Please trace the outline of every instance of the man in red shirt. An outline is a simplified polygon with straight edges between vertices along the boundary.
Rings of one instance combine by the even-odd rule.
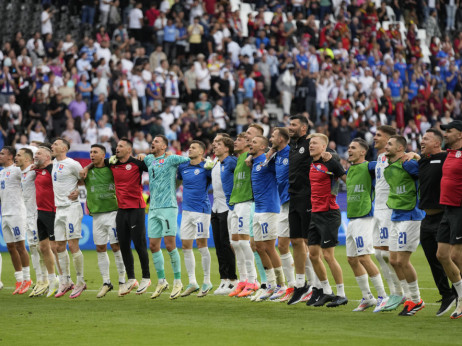
[[[338,229],[341,223],[341,216],[339,208],[336,202],[336,197],[338,189],[338,178],[346,181],[346,175],[344,170],[339,161],[331,159],[325,162],[321,159],[322,154],[325,152],[329,141],[327,135],[316,133],[311,135],[309,150],[313,160],[310,168],[311,196],[311,203],[312,207],[311,216],[311,221],[308,233],[308,243],[310,258],[316,273],[321,283],[321,287],[313,288],[313,295],[307,303],[308,306],[322,306],[328,302],[330,302],[326,307],[335,307],[347,304],[348,300],[345,295],[342,270],[334,255],[335,247],[338,242]],[[326,269],[322,260],[323,256],[328,264],[337,286],[337,295],[333,294],[332,289],[328,281]]]
[[[456,120],[446,125],[441,125],[441,129],[445,130],[444,139],[449,148],[447,157],[443,165],[442,171],[440,204],[445,206],[444,212],[437,235],[438,246],[437,257],[443,266],[446,273],[453,284],[458,296],[456,310],[451,314],[451,319],[457,319],[462,317],[462,281],[461,277],[462,265],[462,161],[462,121]]]

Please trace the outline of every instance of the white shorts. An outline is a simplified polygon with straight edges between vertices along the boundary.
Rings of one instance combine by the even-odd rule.
[[[273,240],[277,239],[278,235],[278,215],[280,214],[274,213],[255,213],[253,219],[254,241],[264,241]]]
[[[210,222],[211,215],[209,214],[187,211],[183,211],[180,229],[180,235],[181,239],[188,240],[194,239],[209,238],[209,234]]]
[[[392,221],[392,225],[390,235],[389,250],[396,252],[415,252],[419,244],[420,238],[420,229],[421,221]]]
[[[389,247],[389,236],[392,224],[391,218],[392,214],[392,209],[383,209],[374,211],[373,232],[373,247]]]
[[[346,237],[346,249],[347,257],[354,257],[373,254],[374,252],[372,236],[373,229],[372,228],[374,224],[373,217],[366,217],[364,218],[359,218],[350,220],[347,228]]]
[[[66,241],[74,239],[80,239],[81,235],[83,212],[80,203],[74,203],[69,206],[56,208],[56,214],[55,218],[54,229],[55,241]]]
[[[8,215],[2,217],[2,227],[3,235],[5,243],[13,243],[23,241],[25,240],[26,230],[26,222],[22,216],[16,215]]]
[[[234,212],[236,213],[237,217],[237,232],[233,231],[232,230],[233,234],[249,235],[250,233],[250,226],[252,203],[252,201],[249,201],[240,203],[234,205]]]
[[[230,237],[231,239],[231,235],[234,234],[238,234],[238,217],[235,211],[236,210],[229,210],[228,215],[227,222],[228,220],[228,229]]]
[[[95,245],[105,245],[109,242],[111,244],[118,243],[116,228],[116,219],[117,211],[113,211],[111,212],[101,213],[93,215],[93,239]]]
[[[281,206],[280,212],[278,217],[277,228],[278,237],[282,237],[289,238],[290,236],[289,222],[288,218],[289,212],[289,203],[287,202]]]
[[[28,215],[26,222],[26,235],[29,246],[34,245],[38,245],[39,241],[37,227],[37,214],[29,216]]]

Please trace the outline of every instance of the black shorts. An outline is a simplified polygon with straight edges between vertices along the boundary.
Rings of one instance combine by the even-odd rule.
[[[37,225],[37,229],[38,233],[39,241],[45,240],[45,239],[49,238],[50,242],[55,240],[54,231],[55,212],[46,211],[38,210]]]
[[[289,215],[288,215],[290,234],[290,238],[294,239],[301,238],[307,239],[308,235],[308,230],[310,225],[311,215],[311,201],[309,196],[305,197],[291,197],[289,201]]]
[[[338,244],[338,231],[341,224],[341,214],[339,209],[336,209],[323,212],[311,212],[311,221],[308,233],[308,245],[319,245],[323,248],[327,248],[334,247]]]
[[[462,207],[446,206],[441,222],[439,226],[437,237],[437,241],[441,243],[447,243],[452,245],[457,244],[462,244]]]
[[[422,220],[421,225],[420,231],[421,235],[424,234],[432,234],[436,235],[438,231],[443,215],[443,212],[434,215],[430,215],[426,214],[425,218]]]

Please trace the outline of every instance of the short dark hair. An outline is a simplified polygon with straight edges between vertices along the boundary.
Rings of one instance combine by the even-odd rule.
[[[227,137],[223,136],[219,139],[218,138],[217,142],[222,142],[226,148],[227,147],[229,150],[229,155],[232,155],[234,152],[234,142],[228,135]]]
[[[441,144],[443,141],[443,136],[442,132],[437,129],[433,128],[431,128],[426,131],[426,132],[433,133],[437,138]]]
[[[159,134],[154,137],[154,138],[158,137],[162,139],[165,145],[168,146],[169,142],[168,138],[165,135]]]
[[[33,159],[34,155],[31,149],[27,148],[22,148],[19,150],[22,150],[26,155],[27,156],[31,159]]]
[[[101,149],[106,155],[106,149],[103,145],[99,144],[94,144],[90,146],[92,147],[90,148],[97,148]]]
[[[359,144],[362,148],[366,150],[366,153],[369,149],[369,146],[367,142],[367,141],[362,138],[355,138],[352,140],[352,144],[354,142]]]
[[[395,128],[391,126],[387,125],[382,125],[377,128],[377,131],[380,131],[386,134],[390,137],[395,136],[397,132]]]
[[[192,144],[196,144],[199,145],[203,150],[205,154],[206,149],[206,145],[201,141],[197,140],[194,140],[190,143]]]
[[[389,138],[391,139],[395,139],[398,143],[404,147],[405,150],[407,146],[407,142],[406,138],[400,135],[394,135]]]
[[[280,136],[286,141],[289,141],[290,139],[290,137],[289,132],[287,128],[279,127],[275,127],[273,131],[278,131]]]
[[[290,120],[299,120],[300,122],[301,123],[307,126],[309,125],[308,120],[306,117],[300,114],[296,115],[292,116],[291,115]]]
[[[66,139],[62,137],[58,137],[54,140],[56,141],[59,140],[63,142],[66,146],[69,151],[70,147],[70,142]]]
[[[118,141],[124,141],[129,144],[130,147],[133,147],[133,143],[129,138],[125,137],[122,138]]]
[[[4,149],[8,151],[10,155],[14,156],[13,157],[13,159],[16,154],[16,149],[14,147],[10,146],[5,146],[1,149]]]

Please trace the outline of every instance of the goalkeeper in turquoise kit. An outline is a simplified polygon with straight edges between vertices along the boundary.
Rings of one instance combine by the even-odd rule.
[[[176,238],[178,209],[176,197],[176,181],[177,167],[182,163],[189,161],[186,157],[175,155],[166,156],[165,154],[168,144],[168,139],[162,135],[158,135],[153,139],[151,147],[151,153],[144,158],[149,173],[150,205],[148,217],[148,235],[154,264],[158,277],[158,284],[151,298],[156,298],[169,287],[165,277],[163,253],[160,248],[162,238],[164,238],[165,246],[169,253],[174,275],[174,281],[170,299],[175,299],[179,297],[182,288],[181,279],[181,266],[180,257],[176,245]]]

